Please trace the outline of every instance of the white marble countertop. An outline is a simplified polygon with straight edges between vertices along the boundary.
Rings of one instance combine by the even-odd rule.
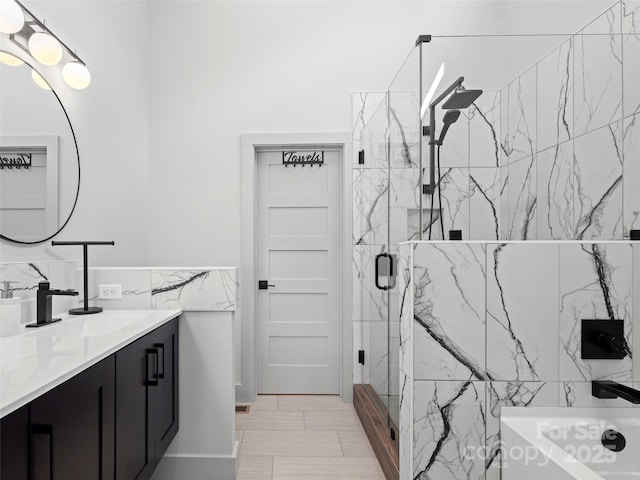
[[[43,394],[109,356],[130,343],[180,315],[183,311],[176,309],[171,310],[112,310],[93,315],[77,316],[61,315],[61,322],[37,329],[24,329],[24,333],[14,336],[0,338],[0,418],[18,409]]]

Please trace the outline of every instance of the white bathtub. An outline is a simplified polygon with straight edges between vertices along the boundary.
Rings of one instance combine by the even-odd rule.
[[[532,408],[504,407],[501,412],[501,431],[503,466],[502,471],[502,480],[640,480],[640,408]],[[602,436],[609,428],[623,434],[627,445],[622,451],[613,452],[602,445]]]

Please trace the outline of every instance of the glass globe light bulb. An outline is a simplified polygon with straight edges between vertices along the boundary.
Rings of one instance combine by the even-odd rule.
[[[36,71],[32,69],[31,74],[33,80],[39,87],[44,89],[47,90],[51,90],[51,88],[44,78]]]
[[[59,63],[62,57],[62,48],[59,42],[52,36],[46,33],[38,32],[30,36],[28,43],[29,51],[36,60],[42,64],[51,66]]]
[[[62,72],[63,78],[69,86],[75,89],[84,89],[88,87],[91,81],[91,76],[87,67],[83,64],[75,60],[64,65]]]
[[[24,62],[18,58],[12,55],[5,52],[0,52],[0,62],[9,66],[19,66],[23,65]]]
[[[19,32],[24,27],[24,17],[21,7],[13,0],[0,0],[0,32],[11,34]]]

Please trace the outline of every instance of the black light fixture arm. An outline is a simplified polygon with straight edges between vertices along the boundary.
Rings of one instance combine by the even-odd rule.
[[[72,309],[68,312],[72,315],[77,315],[92,314],[102,312],[103,309],[99,307],[89,307],[88,286],[88,245],[108,245],[112,246],[115,245],[115,241],[52,241],[52,246],[74,246],[79,245],[83,246],[83,280],[84,294],[83,307],[81,308]]]
[[[430,111],[430,116],[429,131],[430,139],[429,143],[430,149],[430,161],[429,165],[430,171],[430,180],[429,185],[426,186],[426,193],[432,196],[435,192],[435,187],[436,183],[435,178],[435,149],[437,144],[436,135],[436,116],[435,112],[436,106],[440,103],[457,88],[461,87],[465,77],[459,77],[455,82],[450,85],[447,89],[434,100],[431,103],[429,107]]]

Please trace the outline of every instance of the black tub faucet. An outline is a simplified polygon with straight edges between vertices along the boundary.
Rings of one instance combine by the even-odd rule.
[[[68,290],[50,290],[50,282],[39,282],[37,293],[37,322],[27,325],[28,328],[35,328],[47,325],[60,321],[60,318],[52,318],[52,296],[56,295],[77,296],[78,292],[70,289]]]
[[[597,380],[592,382],[592,395],[597,398],[602,399],[609,399],[620,398],[628,401],[634,404],[640,404],[640,391],[613,381]]]

